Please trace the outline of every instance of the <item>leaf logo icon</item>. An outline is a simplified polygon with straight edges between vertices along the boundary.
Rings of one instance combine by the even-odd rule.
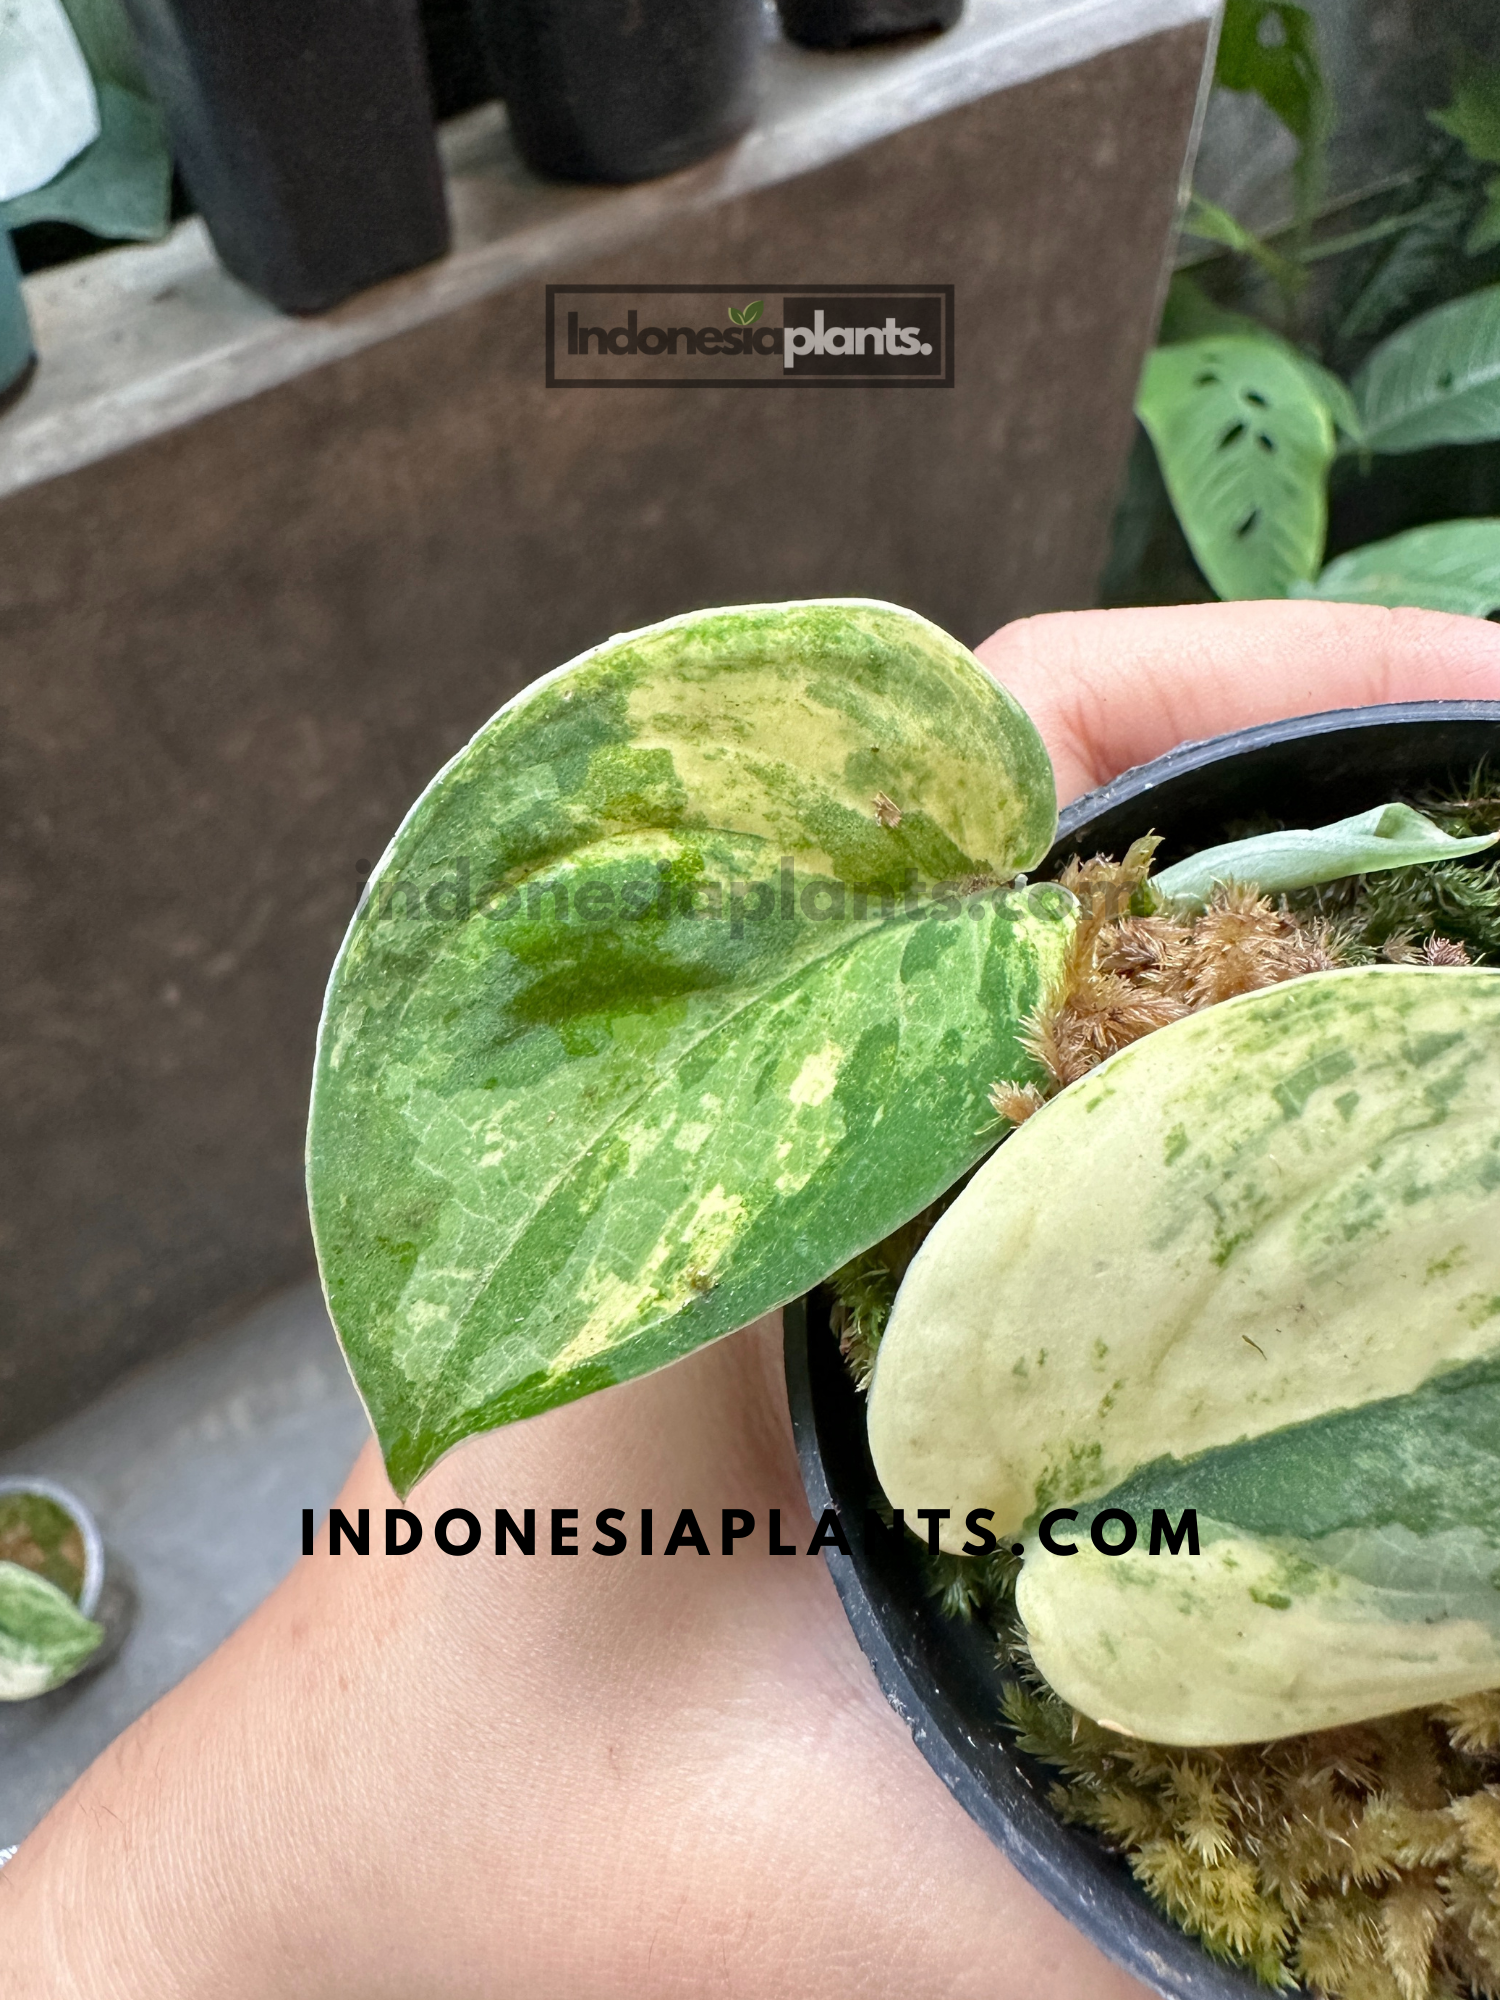
[[[764,300],[756,300],[741,308],[730,306],[728,310],[729,318],[734,324],[746,326],[752,325],[760,319],[764,308]]]

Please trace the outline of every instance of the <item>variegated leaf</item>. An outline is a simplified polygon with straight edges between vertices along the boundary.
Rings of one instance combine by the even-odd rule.
[[[534,685],[495,717],[419,799],[378,868],[335,967],[321,1030],[309,1141],[310,1207],[330,1309],[400,1490],[461,1438],[663,1365],[807,1288],[949,1187],[997,1137],[984,1094],[995,1076],[1030,1074],[1016,1028],[1057,968],[1072,913],[1060,891],[1007,893],[995,886],[1045,853],[1056,819],[1050,767],[1035,728],[962,647],[910,612],[855,600],[702,612],[614,640]]]
[[[95,1652],[105,1637],[103,1628],[84,1615],[58,1586],[25,1566],[0,1559],[0,1702],[21,1701],[46,1692],[72,1677]]]

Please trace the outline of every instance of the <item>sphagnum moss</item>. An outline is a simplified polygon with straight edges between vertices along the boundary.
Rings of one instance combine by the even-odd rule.
[[[1235,1748],[1185,1749],[1157,1745],[1104,1728],[1060,1700],[1031,1667],[1013,1605],[1014,1559],[933,1556],[917,1544],[930,1589],[948,1615],[987,1621],[1010,1672],[1001,1703],[1020,1748],[1061,1773],[1050,1797],[1061,1817],[1091,1828],[1123,1855],[1148,1894],[1215,1956],[1245,1968],[1273,1990],[1303,1984],[1339,2000],[1500,2000],[1500,1689],[1363,1724]],[[1059,987],[1028,1026],[1028,1045],[1052,1078],[1049,1089],[998,1080],[991,1097],[999,1118],[1013,1125],[1128,1042],[1206,1005],[1313,971],[1383,959],[1445,965],[1500,959],[1500,865],[1403,869],[1274,902],[1233,886],[1218,889],[1203,915],[1180,921],[1154,907],[1148,872],[1156,842],[1148,836],[1119,861],[1072,862],[1062,877],[1083,911]],[[864,1389],[905,1267],[951,1196],[834,1275],[834,1325],[857,1385]],[[1457,833],[1500,825],[1500,790],[1479,773],[1461,798],[1426,802]]]

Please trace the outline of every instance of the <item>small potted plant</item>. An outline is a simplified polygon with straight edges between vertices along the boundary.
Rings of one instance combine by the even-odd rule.
[[[1173,866],[1157,869],[1154,798],[1126,842],[1106,800],[1095,817],[1111,852],[1036,883],[1057,831],[1050,763],[1030,720],[955,641],[896,607],[852,600],[698,613],[612,641],[523,692],[432,782],[379,863],[333,972],[321,1029],[308,1152],[311,1209],[329,1305],[401,1493],[459,1439],[657,1367],[783,1303],[835,1299],[839,1333],[871,1389],[868,1459],[856,1388],[808,1397],[843,1368],[830,1334],[789,1314],[794,1396],[812,1499],[926,1523],[932,1546],[863,1521],[841,1589],[890,1693],[949,1649],[964,1717],[927,1753],[1035,1881],[1162,1991],[1207,1993],[1213,1966],[1127,1887],[1123,1866],[1063,1822],[1088,1821],[1207,1946],[1285,1985],[1295,1970],[1354,2000],[1430,1972],[1481,1985],[1494,1909],[1464,1840],[1488,1838],[1486,1767],[1500,1667],[1500,1499],[1485,1454],[1500,1317],[1498,975],[1470,962],[1462,911],[1422,932],[1387,918],[1454,900],[1453,869],[1497,839],[1500,802],[1477,794],[1429,814],[1346,755],[1326,786],[1330,825],[1221,840],[1235,819],[1286,818],[1285,795],[1221,782]],[[1306,1842],[1382,1764],[1392,1713],[1424,1707],[1390,1758],[1430,1751],[1417,1796],[1388,1786],[1386,1846],[1345,1868],[1340,1929]],[[1269,1890],[1238,1847],[1236,1754],[1287,1779],[1261,1791],[1260,1849],[1291,1856]],[[1358,1952],[1399,1919],[1397,1971]],[[1401,884],[1382,916],[1368,883]]]
[[[88,1510],[72,1495],[45,1478],[0,1478],[0,1701],[23,1701],[48,1692],[76,1676],[98,1654],[106,1636],[104,1625],[94,1621],[104,1583],[105,1557],[98,1530]]]

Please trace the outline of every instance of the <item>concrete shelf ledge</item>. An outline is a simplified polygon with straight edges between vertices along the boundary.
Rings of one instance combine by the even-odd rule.
[[[334,312],[308,319],[288,319],[243,288],[218,263],[202,222],[187,220],[159,245],[119,249],[39,274],[25,286],[42,365],[32,389],[0,424],[0,496],[53,477],[464,307],[524,278],[577,266],[649,236],[671,221],[803,175],[918,123],[1152,35],[1210,19],[1215,0],[971,0],[958,26],[945,35],[836,55],[807,52],[776,36],[765,49],[760,116],[746,138],[703,164],[655,182],[619,189],[572,187],[538,180],[518,160],[501,106],[489,105],[450,122],[442,135],[454,231],[454,250],[435,265],[375,289]],[[745,274],[758,282],[783,275],[772,271]]]
[[[1213,41],[1215,0],[972,0],[950,34],[838,56],[767,45],[760,119],[741,143],[683,174],[621,190],[547,185],[521,168],[495,106],[457,119],[443,135],[458,247],[444,260],[309,320],[282,317],[224,274],[196,221],[156,246],[108,252],[28,281],[43,365],[0,425],[0,1306],[0,1448],[18,1444],[93,1402],[127,1370],[224,1322],[311,1271],[302,1162],[313,1041],[325,979],[370,864],[431,774],[525,683],[612,634],[700,606],[827,596],[878,597],[911,606],[971,645],[1009,618],[1092,602],[1132,428],[1132,395],[1154,331]],[[546,383],[545,285],[953,287],[952,384],[920,396],[844,382],[839,393],[738,394],[734,383],[588,396]]]

